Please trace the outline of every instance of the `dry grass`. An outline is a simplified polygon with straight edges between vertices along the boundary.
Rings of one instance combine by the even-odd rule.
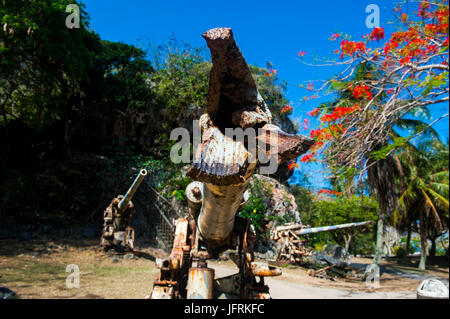
[[[139,259],[126,259],[120,256],[116,262],[98,248],[98,241],[61,241],[57,242],[49,240],[26,242],[7,240],[0,240],[0,286],[6,286],[17,293],[20,298],[134,298],[141,299],[150,294],[154,281],[160,272],[155,267],[154,258],[164,256],[164,252],[151,248],[136,248],[143,253]],[[343,289],[351,291],[369,291],[360,279],[352,278],[338,278],[334,281],[311,277],[306,274],[306,269],[298,266],[282,267],[283,275],[276,279],[318,287]],[[419,281],[412,279],[398,277],[384,273],[381,277],[379,291],[411,291],[417,289]],[[66,272],[66,267],[69,263],[79,265],[80,275],[80,288],[67,289],[66,284],[66,277],[71,274]],[[449,270],[448,265],[434,265],[426,272],[430,275],[448,278]],[[384,261],[383,265],[413,272],[419,272],[414,264],[408,266],[398,265],[392,261]],[[238,270],[231,261],[219,262],[211,260],[210,265],[213,269],[215,264]],[[371,259],[355,258],[354,262],[365,264],[371,263]]]
[[[26,243],[2,240],[0,244],[0,286],[6,286],[16,292],[20,298],[143,298],[150,293],[155,279],[158,274],[152,257],[135,259],[124,259],[122,255],[118,258],[118,262],[113,262],[113,258],[107,256],[94,245],[89,244],[82,246],[77,244],[50,242],[43,243],[39,242]],[[66,272],[66,266],[70,264],[78,265],[80,272],[80,287],[70,289],[66,288],[66,277],[71,274]]]

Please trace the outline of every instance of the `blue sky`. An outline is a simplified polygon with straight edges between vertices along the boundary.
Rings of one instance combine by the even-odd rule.
[[[385,28],[388,35],[392,29],[388,23],[393,17],[393,0],[287,1],[204,1],[104,0],[85,0],[86,10],[90,17],[90,27],[104,39],[138,45],[143,43],[137,39],[149,38],[154,44],[164,44],[173,32],[178,39],[194,46],[204,46],[205,42],[201,35],[206,30],[217,27],[231,27],[238,45],[249,64],[265,67],[269,60],[277,70],[280,79],[287,81],[288,87],[286,94],[295,110],[291,117],[301,122],[305,117],[307,112],[315,108],[321,100],[315,100],[301,104],[300,100],[311,93],[304,89],[298,88],[298,84],[305,84],[312,80],[327,79],[335,73],[337,69],[306,66],[300,62],[297,55],[299,51],[307,51],[303,61],[312,62],[314,57],[332,57],[337,44],[328,40],[332,33],[341,32],[351,35],[353,39],[360,39],[363,34],[371,33],[364,22],[369,13],[364,12],[368,4],[377,4],[380,9],[380,25]],[[328,185],[316,164],[305,168],[313,184],[317,189]],[[438,123],[434,127],[444,139],[448,138],[448,117]],[[436,117],[448,111],[448,104],[434,107],[433,116]]]

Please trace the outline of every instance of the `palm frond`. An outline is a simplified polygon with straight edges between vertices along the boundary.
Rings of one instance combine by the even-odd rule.
[[[430,126],[427,127],[428,124],[420,120],[414,119],[407,119],[403,118],[398,120],[396,124],[399,128],[410,131],[415,134],[423,130],[424,131],[420,134],[423,134],[424,137],[428,138],[432,137],[440,141],[440,137],[438,133]]]
[[[442,227],[441,219],[432,201],[427,194],[424,189],[421,189],[422,192],[427,203],[431,209],[438,231],[441,231]]]
[[[448,210],[449,208],[449,200],[445,198],[436,192],[432,189],[431,188],[427,188],[427,191],[437,200],[441,203],[444,204],[444,208]]]

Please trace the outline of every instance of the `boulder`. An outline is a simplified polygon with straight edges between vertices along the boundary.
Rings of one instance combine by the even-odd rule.
[[[345,268],[350,264],[351,260],[351,255],[342,247],[338,245],[334,244],[329,244],[331,245],[327,245],[323,251],[314,252],[314,254],[306,259],[308,263],[319,265],[323,266],[334,265],[339,268]]]
[[[294,196],[289,191],[287,188],[276,180],[272,178],[256,174],[251,178],[250,185],[251,194],[255,188],[257,188],[256,184],[262,184],[264,190],[264,194],[253,194],[257,197],[262,198],[267,209],[267,216],[275,216],[289,219],[297,223],[301,223],[300,216]]]
[[[328,244],[325,248],[323,252],[327,255],[339,260],[350,265],[352,256],[347,251],[345,248],[336,244]]]
[[[0,299],[13,299],[16,295],[16,293],[8,288],[4,286],[0,287]]]
[[[368,278],[372,278],[377,282],[379,282],[380,276],[380,269],[378,265],[376,264],[370,264],[365,268],[364,273],[362,279],[363,281],[367,281]]]
[[[438,278],[430,278],[422,281],[417,290],[417,299],[449,299],[449,291],[448,280],[444,283],[442,279]]]

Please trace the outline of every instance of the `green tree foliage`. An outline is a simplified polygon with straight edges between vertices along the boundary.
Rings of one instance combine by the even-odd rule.
[[[93,65],[95,55],[99,48],[98,35],[88,31],[87,16],[79,2],[70,0],[39,0],[35,1],[25,0],[12,1],[3,0],[0,9],[1,24],[0,39],[0,107],[1,123],[6,124],[9,120],[18,119],[35,127],[41,127],[49,123],[53,123],[75,108],[80,107],[80,101],[83,95],[80,89],[80,81],[87,79],[89,72]],[[67,4],[77,4],[80,8],[80,28],[68,29],[64,23],[68,14],[65,11]]]
[[[262,198],[257,198],[255,195],[251,194],[248,201],[238,215],[244,218],[248,218],[251,220],[257,231],[259,233],[263,232],[265,228],[265,224],[271,219],[266,216],[267,210]]]
[[[274,217],[270,218],[266,217],[267,208],[264,202],[265,198],[270,195],[271,191],[270,187],[265,185],[263,181],[255,178],[253,178],[249,186],[250,195],[247,202],[243,207],[239,214],[241,217],[248,218],[252,221],[252,223],[256,228],[258,234],[263,233],[265,229],[265,225]]]
[[[380,262],[382,247],[382,230],[391,212],[396,209],[401,191],[397,182],[402,176],[403,169],[398,156],[407,152],[407,148],[411,145],[410,140],[419,136],[423,138],[438,138],[438,135],[433,128],[425,123],[423,119],[429,120],[432,115],[427,105],[420,105],[413,108],[406,114],[392,122],[386,129],[388,139],[373,146],[364,156],[366,160],[365,167],[345,164],[341,159],[342,145],[338,140],[334,140],[324,154],[327,162],[332,168],[333,177],[332,182],[336,189],[348,195],[352,195],[356,189],[360,187],[360,194],[363,194],[366,187],[372,195],[376,196],[379,204],[379,212],[377,242],[377,253],[374,262]],[[329,91],[336,94],[337,98],[330,102],[322,104],[319,108],[322,114],[330,113],[337,107],[349,107],[358,102],[352,91],[345,89],[365,81],[375,81],[383,75],[383,71],[373,63],[367,62],[361,64],[355,69],[355,73],[350,79],[343,81],[332,80]],[[372,100],[373,105],[382,108],[388,97],[387,93],[382,93]],[[364,182],[363,177],[355,178],[357,170],[368,173]],[[353,185],[357,179],[359,185]],[[360,116],[356,112],[353,116]],[[405,136],[405,132],[409,133],[409,136]]]
[[[6,200],[6,209],[2,211],[3,215],[11,213],[17,222],[41,222],[57,224],[68,224],[89,213],[102,201],[114,194],[105,195],[98,185],[109,180],[108,170],[114,173],[117,181],[123,180],[116,172],[125,172],[137,163],[147,162],[133,150],[111,154],[107,149],[101,149],[102,135],[111,135],[113,119],[119,117],[129,108],[142,109],[146,107],[151,96],[146,80],[152,69],[145,57],[145,51],[126,44],[103,41],[93,32],[88,30],[88,17],[80,2],[59,0],[15,1],[3,0],[0,6],[0,123],[1,147],[4,152],[0,162],[0,188]],[[66,28],[67,4],[77,4],[80,9],[80,28]],[[122,155],[128,169],[118,168],[115,160]],[[100,154],[109,156],[112,160],[99,157]],[[89,154],[93,150],[98,154]]]
[[[256,229],[257,234],[268,239],[270,234],[267,228],[267,224],[272,221],[278,224],[282,224],[293,221],[287,216],[279,216],[275,215],[267,216],[267,205],[268,203],[267,198],[271,197],[272,189],[272,185],[264,182],[264,180],[254,177],[249,185],[249,190],[250,194],[247,203],[243,207],[239,214],[241,217],[248,218],[251,220]]]
[[[157,104],[162,108],[173,114],[177,114],[191,106],[194,108],[201,108],[205,106],[209,80],[209,72],[211,67],[211,63],[207,62],[201,54],[201,50],[197,49],[192,52],[169,54],[166,59],[163,67],[150,78],[151,84],[154,89]]]
[[[289,103],[287,99],[283,95],[287,88],[287,83],[279,79],[276,75],[268,77],[267,74],[268,70],[255,66],[249,66],[251,72],[255,80],[258,90],[268,106],[270,110],[274,116],[281,116],[281,108]]]
[[[314,206],[315,193],[311,191],[311,185],[308,179],[307,175],[300,171],[297,171],[295,177],[295,184],[289,185],[289,189],[290,193],[294,196],[300,216],[302,221],[310,215]]]
[[[430,238],[435,246],[435,241],[442,233],[442,231],[448,230],[449,210],[449,200],[448,145],[445,145],[438,140],[432,139],[427,140],[423,140],[416,146],[410,144],[399,156],[404,173],[403,177],[399,182],[401,186],[402,190],[399,200],[399,205],[392,216],[394,224],[406,224],[408,226],[418,220],[419,228],[419,232],[421,236],[421,259],[418,267],[425,270],[426,258],[426,240]]]
[[[181,199],[188,180],[181,175],[181,168],[167,161],[169,149],[173,142],[167,137],[172,128],[180,126],[183,115],[194,111],[200,113],[205,106],[211,63],[202,49],[174,47],[169,51],[160,46],[155,53],[160,62],[152,63],[148,52],[129,44],[102,40],[95,32],[89,30],[89,19],[82,2],[73,0],[0,0],[0,146],[2,153],[0,160],[0,188],[1,196],[0,219],[26,223],[48,223],[66,225],[84,221],[86,216],[93,216],[104,208],[113,196],[127,188],[134,177],[136,168],[145,167],[149,170],[157,188]],[[284,104],[281,85],[264,75],[267,70],[251,67],[256,75],[259,89],[274,111]],[[68,4],[76,4],[80,9],[80,28],[66,28],[66,19],[69,14],[66,10]]]
[[[310,225],[312,227],[326,226],[365,221],[370,221],[375,222],[377,218],[378,203],[369,197],[362,198],[355,196],[351,197],[339,197],[334,200],[330,200],[316,201],[309,216],[303,220],[303,223]],[[314,235],[310,235],[313,245],[322,242],[335,242],[343,246],[347,249],[351,249],[351,242],[359,235],[367,232],[373,229],[372,225],[368,227],[365,226],[338,230]],[[372,246],[366,243],[358,246],[364,248],[364,246],[370,247]],[[369,236],[367,239],[372,240]]]
[[[101,40],[101,52],[96,58],[96,65],[100,75],[103,75],[104,79],[101,83],[103,94],[103,103],[108,106],[112,106],[117,110],[123,111],[128,108],[141,109],[148,107],[149,100],[152,96],[147,83],[147,79],[153,71],[150,63],[146,58],[146,52],[141,49],[122,43],[113,42]]]
[[[212,65],[210,61],[205,58],[205,54],[201,48],[192,48],[186,45],[185,49],[180,48],[176,49],[172,48],[163,61],[158,64],[161,67],[150,78],[151,84],[156,96],[156,101],[160,107],[167,109],[168,113],[177,114],[185,110],[189,107],[196,108],[202,108],[206,106],[206,98],[208,90],[209,78],[209,73]],[[287,84],[276,77],[266,77],[267,70],[259,67],[250,65],[249,68],[254,78],[259,91],[274,115],[279,117],[281,108],[289,102],[283,96]]]

